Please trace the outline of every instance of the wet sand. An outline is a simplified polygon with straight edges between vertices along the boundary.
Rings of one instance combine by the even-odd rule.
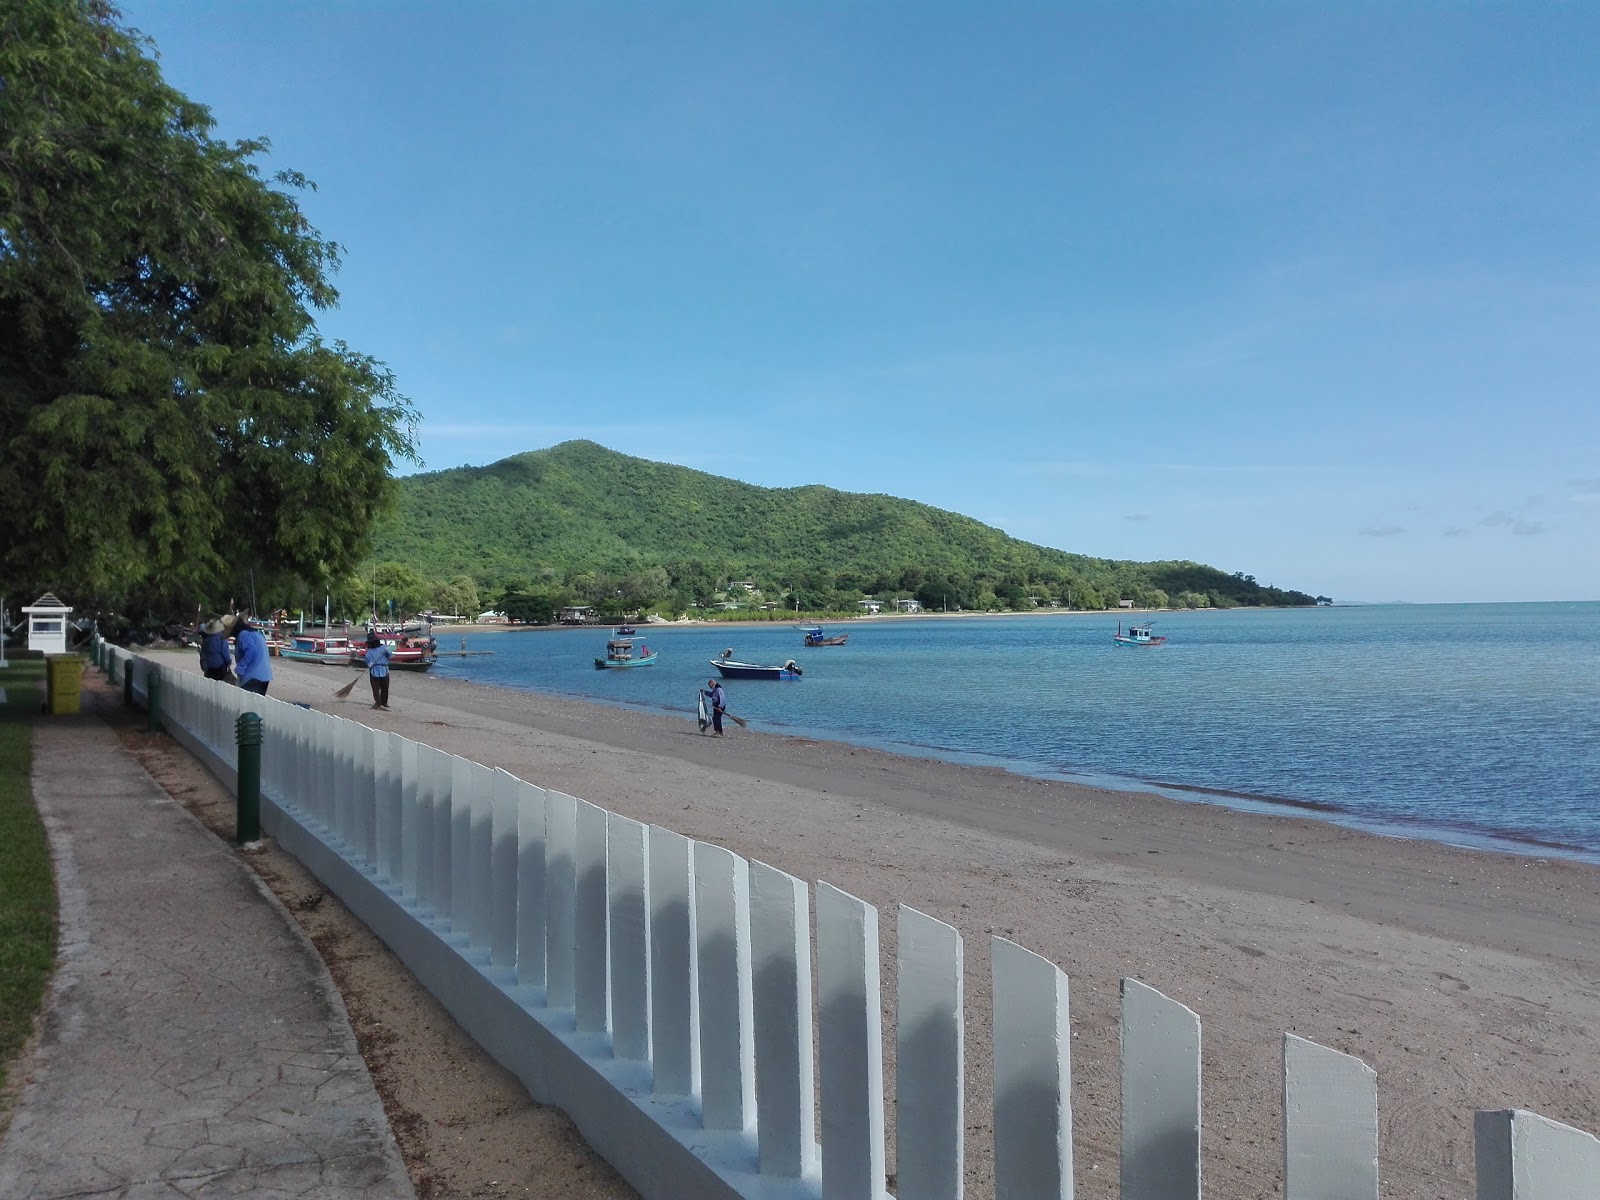
[[[1071,976],[1076,1179],[1085,1197],[1116,1195],[1118,980],[1131,975],[1197,1010],[1203,1022],[1206,1190],[1241,1197],[1276,1195],[1281,1177],[1281,1034],[1287,1030],[1365,1059],[1378,1071],[1383,1194],[1457,1200],[1472,1193],[1472,1110],[1520,1106],[1592,1131],[1600,1127],[1600,868],[1565,860],[1485,852],[1358,832],[1306,817],[1256,814],[1144,794],[1101,790],[739,728],[712,740],[685,719],[397,672],[388,714],[368,709],[362,684],[347,702],[332,699],[346,671],[276,662],[272,694],[393,730],[814,880],[824,879],[880,907],[884,995],[892,1000],[895,906],[903,902],[957,926],[967,940],[969,1196],[991,1195],[988,934],[1000,933],[1055,961]],[[892,1089],[893,1011],[885,1011],[886,1079]],[[193,670],[193,654],[164,656]]]

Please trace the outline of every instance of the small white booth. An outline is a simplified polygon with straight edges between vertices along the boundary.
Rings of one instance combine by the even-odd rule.
[[[67,652],[67,618],[73,610],[63,604],[52,593],[46,593],[32,604],[21,608],[28,619],[28,650],[51,654],[63,654]]]

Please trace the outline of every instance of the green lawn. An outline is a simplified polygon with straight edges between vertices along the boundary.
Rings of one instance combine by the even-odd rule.
[[[28,1037],[54,964],[57,933],[57,903],[50,857],[43,827],[33,803],[30,784],[31,748],[30,718],[38,712],[43,699],[44,662],[35,659],[16,661],[0,672],[0,684],[7,696],[0,708],[0,1089],[5,1085],[6,1067]]]

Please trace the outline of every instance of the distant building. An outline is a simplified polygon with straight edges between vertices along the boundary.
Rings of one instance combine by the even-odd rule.
[[[1119,599],[1119,607],[1130,609],[1134,607],[1134,602],[1130,599]]]
[[[882,603],[878,600],[874,598],[866,598],[858,601],[858,608],[870,615],[878,614],[882,608]]]
[[[593,606],[567,606],[560,609],[558,613],[558,620],[560,624],[579,625],[588,623]]]
[[[915,613],[920,612],[924,609],[922,603],[916,599],[897,599],[895,602],[896,609],[903,613]]]

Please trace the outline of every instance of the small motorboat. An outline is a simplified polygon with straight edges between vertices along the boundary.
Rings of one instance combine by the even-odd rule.
[[[827,635],[820,626],[805,628],[803,632],[803,644],[808,647],[842,645],[847,643],[848,634],[832,635]]]
[[[623,638],[635,636],[638,631],[633,627],[625,623],[614,628],[614,636],[618,638]]]
[[[1119,622],[1118,629],[1113,638],[1114,643],[1120,646],[1159,646],[1165,643],[1167,637],[1153,634],[1151,623],[1130,624],[1126,633],[1123,632],[1121,621]]]
[[[594,658],[595,669],[619,668],[649,666],[655,663],[658,654],[642,642],[636,644],[631,638],[613,638],[607,642],[605,658]]]
[[[780,666],[747,663],[732,659],[730,650],[720,657],[709,661],[724,678],[741,679],[765,679],[784,680],[801,678],[803,671],[792,658]]]

